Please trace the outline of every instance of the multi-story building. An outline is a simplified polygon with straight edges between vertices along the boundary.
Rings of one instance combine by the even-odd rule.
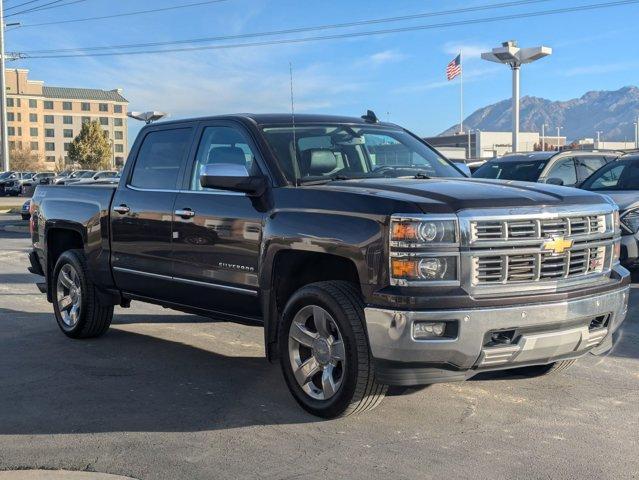
[[[9,149],[25,149],[37,153],[52,170],[55,161],[62,159],[66,165],[68,146],[79,133],[83,123],[94,120],[99,122],[111,143],[113,166],[123,165],[128,151],[127,118],[128,101],[123,97],[120,89],[108,90],[46,86],[43,81],[29,80],[27,69],[6,69],[8,133]]]

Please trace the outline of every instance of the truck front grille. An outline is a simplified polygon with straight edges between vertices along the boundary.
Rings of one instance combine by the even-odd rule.
[[[568,216],[555,218],[537,219],[478,220],[471,221],[471,242],[476,243],[489,241],[510,240],[524,240],[550,238],[557,236],[570,236],[589,235],[599,233],[604,233],[606,228],[605,215],[574,216]]]
[[[550,253],[535,253],[473,256],[472,261],[472,285],[498,284],[510,284],[520,282],[530,282],[571,278],[582,276],[603,271],[608,247],[604,246],[595,246],[584,248],[578,248],[559,255],[554,255]]]

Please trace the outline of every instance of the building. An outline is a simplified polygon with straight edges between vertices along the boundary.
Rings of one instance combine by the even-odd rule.
[[[448,149],[457,151],[459,148],[463,148],[465,152],[465,158],[490,158],[503,155],[512,151],[512,132],[495,132],[474,130],[466,133],[424,138],[428,143],[434,147],[443,151]],[[519,151],[526,152],[533,151],[540,146],[540,136],[538,132],[520,132],[519,137]],[[555,147],[558,142],[560,146],[566,145],[566,137],[556,137],[546,136],[545,141],[546,145]]]
[[[635,142],[623,141],[611,141],[597,140],[593,138],[583,138],[575,141],[579,148],[586,150],[594,149],[595,150],[631,150],[635,149],[639,147]]]
[[[112,147],[112,165],[118,166],[123,164],[128,151],[127,116],[128,101],[123,97],[120,89],[108,90],[46,86],[43,81],[28,79],[29,70],[23,69],[6,69],[8,135],[9,149],[26,149],[38,154],[44,160],[47,169],[53,169],[56,161],[61,159],[67,164],[67,153],[69,145],[79,133],[83,123],[93,120],[98,121],[106,133]]]

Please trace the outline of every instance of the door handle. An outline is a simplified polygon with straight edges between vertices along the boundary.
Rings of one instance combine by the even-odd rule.
[[[130,210],[130,209],[127,205],[123,204],[114,207],[113,210],[118,213],[121,214],[125,214],[129,212]]]
[[[181,209],[175,210],[174,214],[185,219],[191,218],[195,216],[195,212],[191,209],[187,208],[183,209]]]

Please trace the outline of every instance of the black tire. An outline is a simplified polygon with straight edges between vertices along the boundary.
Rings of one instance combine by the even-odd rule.
[[[375,380],[374,369],[367,337],[364,326],[364,318],[363,303],[359,291],[353,284],[342,281],[327,281],[310,284],[299,289],[288,301],[281,318],[278,339],[280,361],[284,377],[290,391],[300,406],[313,415],[325,418],[332,418],[354,414],[373,409],[383,400],[388,386],[379,384]],[[325,400],[314,399],[302,389],[295,378],[289,355],[289,331],[293,320],[298,312],[309,305],[318,306],[328,312],[339,329],[343,343],[346,362],[342,372],[341,385],[333,396]]]
[[[560,373],[573,365],[576,361],[576,359],[560,361],[544,365],[537,365],[517,368],[509,371],[510,373],[527,377],[534,377],[550,375]]]
[[[63,333],[69,337],[78,339],[83,338],[91,338],[100,336],[107,331],[111,323],[114,309],[113,305],[104,306],[99,303],[96,288],[88,274],[85,256],[81,250],[69,250],[60,255],[54,270],[51,285],[54,310],[57,323]],[[80,314],[75,324],[71,325],[66,324],[58,302],[58,281],[61,270],[68,264],[77,274],[81,293],[79,305]]]

